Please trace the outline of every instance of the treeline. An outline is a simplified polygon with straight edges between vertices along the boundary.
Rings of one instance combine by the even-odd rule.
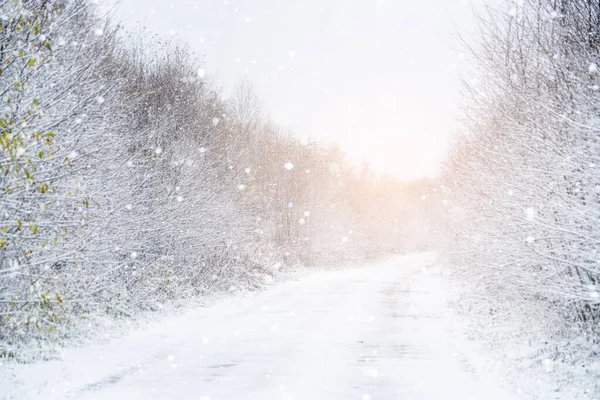
[[[585,372],[596,355],[594,348],[598,338],[600,291],[600,138],[599,134],[600,76],[600,2],[584,0],[527,0],[491,6],[482,11],[479,42],[472,47],[473,70],[466,82],[465,130],[457,140],[441,178],[440,218],[444,223],[445,255],[460,268],[475,300],[470,305],[487,318],[504,321],[497,327],[504,333],[529,335],[535,356],[551,365],[557,360],[571,363],[574,370]],[[510,325],[520,320],[521,325]]]
[[[203,69],[187,50],[144,38],[125,37],[86,0],[8,0],[0,3],[0,130],[0,357],[28,358],[34,355],[18,351],[35,342],[54,342],[68,335],[72,322],[100,314],[131,317],[142,311],[159,309],[164,303],[219,290],[240,290],[258,287],[279,269],[295,265],[326,265],[363,260],[401,247],[407,235],[400,224],[410,218],[410,192],[400,183],[360,171],[346,163],[340,149],[301,142],[270,122],[247,81],[240,84],[231,99],[226,99],[210,85]]]

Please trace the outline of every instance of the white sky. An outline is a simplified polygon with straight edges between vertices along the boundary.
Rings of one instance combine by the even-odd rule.
[[[120,14],[126,27],[134,28],[142,24],[161,37],[175,37],[188,43],[193,51],[206,63],[207,73],[217,80],[227,96],[240,78],[247,74],[275,122],[289,128],[300,137],[311,137],[323,142],[336,141],[356,162],[365,159],[376,169],[411,179],[434,174],[445,152],[447,139],[456,128],[460,60],[456,32],[465,33],[471,25],[471,8],[465,0],[226,0],[121,0]]]

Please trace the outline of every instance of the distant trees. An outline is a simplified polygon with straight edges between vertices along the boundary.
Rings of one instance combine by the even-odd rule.
[[[358,261],[402,245],[396,222],[401,211],[394,193],[403,197],[400,184],[373,180],[356,173],[339,150],[297,140],[270,122],[247,80],[242,82],[230,100],[226,100],[207,83],[204,70],[185,49],[157,44],[144,38],[121,38],[117,29],[86,0],[11,0],[0,3],[0,130],[0,357],[35,357],[30,353],[22,353],[23,345],[36,340],[57,340],[68,335],[71,322],[101,314],[133,316],[143,310],[155,310],[166,302],[215,291],[252,288],[261,285],[265,276],[286,265]],[[380,191],[383,195],[369,201],[370,195]]]
[[[531,318],[539,317],[540,310],[557,310],[553,315],[562,317],[563,324],[546,327],[549,336],[558,334],[590,339],[597,337],[600,296],[599,231],[600,191],[600,143],[598,139],[598,102],[600,98],[599,51],[598,45],[600,5],[597,1],[567,0],[528,0],[519,2],[508,1],[500,8],[488,8],[481,25],[481,39],[472,56],[475,67],[466,82],[467,103],[464,134],[458,138],[442,176],[439,213],[445,235],[445,254],[454,264],[464,267],[463,272],[473,291],[508,313],[511,308],[522,307]],[[566,357],[570,348],[556,349],[556,357]],[[478,305],[486,308],[486,301]]]

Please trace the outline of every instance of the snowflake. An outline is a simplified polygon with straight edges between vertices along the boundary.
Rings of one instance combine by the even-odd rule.
[[[530,244],[534,243],[535,242],[535,238],[533,236],[529,236],[526,238],[526,242]]]
[[[284,164],[284,168],[289,171],[293,169],[294,168],[294,164],[293,163],[288,161]]]
[[[530,207],[526,209],[526,216],[528,221],[533,221],[535,218],[536,210]]]

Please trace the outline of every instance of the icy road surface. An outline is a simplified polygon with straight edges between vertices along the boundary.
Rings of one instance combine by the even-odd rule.
[[[243,294],[210,307],[170,318],[107,344],[64,350],[61,360],[14,367],[0,374],[0,387],[8,388],[8,397],[30,399],[187,399],[202,400],[241,399],[353,399],[360,400],[407,399],[511,399],[501,388],[501,381],[485,372],[452,314],[446,307],[443,282],[433,254],[422,254],[399,257],[365,267],[317,273],[295,282],[287,282],[260,293]]]

